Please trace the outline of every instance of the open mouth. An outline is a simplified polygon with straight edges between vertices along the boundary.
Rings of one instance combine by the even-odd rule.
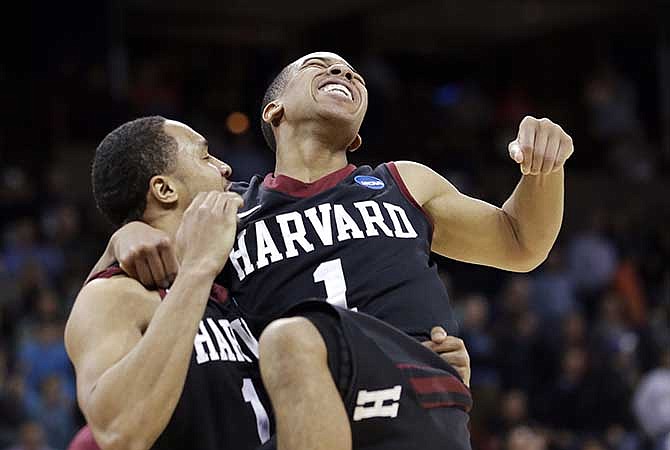
[[[345,86],[345,85],[334,82],[328,82],[321,86],[318,90],[327,94],[340,96],[349,100],[353,102],[353,95],[349,87]]]

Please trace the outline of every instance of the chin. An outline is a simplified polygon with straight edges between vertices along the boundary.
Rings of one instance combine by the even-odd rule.
[[[319,107],[316,115],[322,119],[331,122],[339,127],[344,127],[355,128],[359,122],[358,116],[356,118],[356,113],[347,108],[342,105],[327,105],[321,104]]]

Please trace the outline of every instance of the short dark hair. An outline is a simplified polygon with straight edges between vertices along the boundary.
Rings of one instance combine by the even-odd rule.
[[[289,80],[293,63],[291,63],[283,68],[281,72],[277,75],[267,89],[263,97],[261,108],[261,129],[266,142],[271,149],[276,153],[276,142],[273,130],[271,124],[264,121],[263,116],[263,111],[268,104],[278,98],[283,92]]]
[[[175,139],[164,131],[165,118],[160,116],[150,116],[136,119],[125,123],[108,134],[97,147],[92,166],[92,182],[93,194],[98,208],[113,224],[118,226],[141,218],[146,207],[146,196],[150,180],[153,176],[165,173],[173,168],[178,145]]]

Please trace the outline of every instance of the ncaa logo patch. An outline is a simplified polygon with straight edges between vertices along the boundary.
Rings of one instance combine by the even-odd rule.
[[[384,188],[385,186],[384,182],[376,177],[370,176],[359,175],[354,178],[354,180],[357,184],[361,185],[370,189],[379,190]]]

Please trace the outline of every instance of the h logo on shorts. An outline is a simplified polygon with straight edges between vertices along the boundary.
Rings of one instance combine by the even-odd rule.
[[[376,417],[386,417],[395,418],[398,413],[399,405],[398,401],[400,398],[402,388],[399,384],[392,388],[380,390],[372,391],[363,390],[359,391],[356,402],[357,406],[354,410],[353,419],[355,421]],[[385,406],[384,402],[393,401]]]

